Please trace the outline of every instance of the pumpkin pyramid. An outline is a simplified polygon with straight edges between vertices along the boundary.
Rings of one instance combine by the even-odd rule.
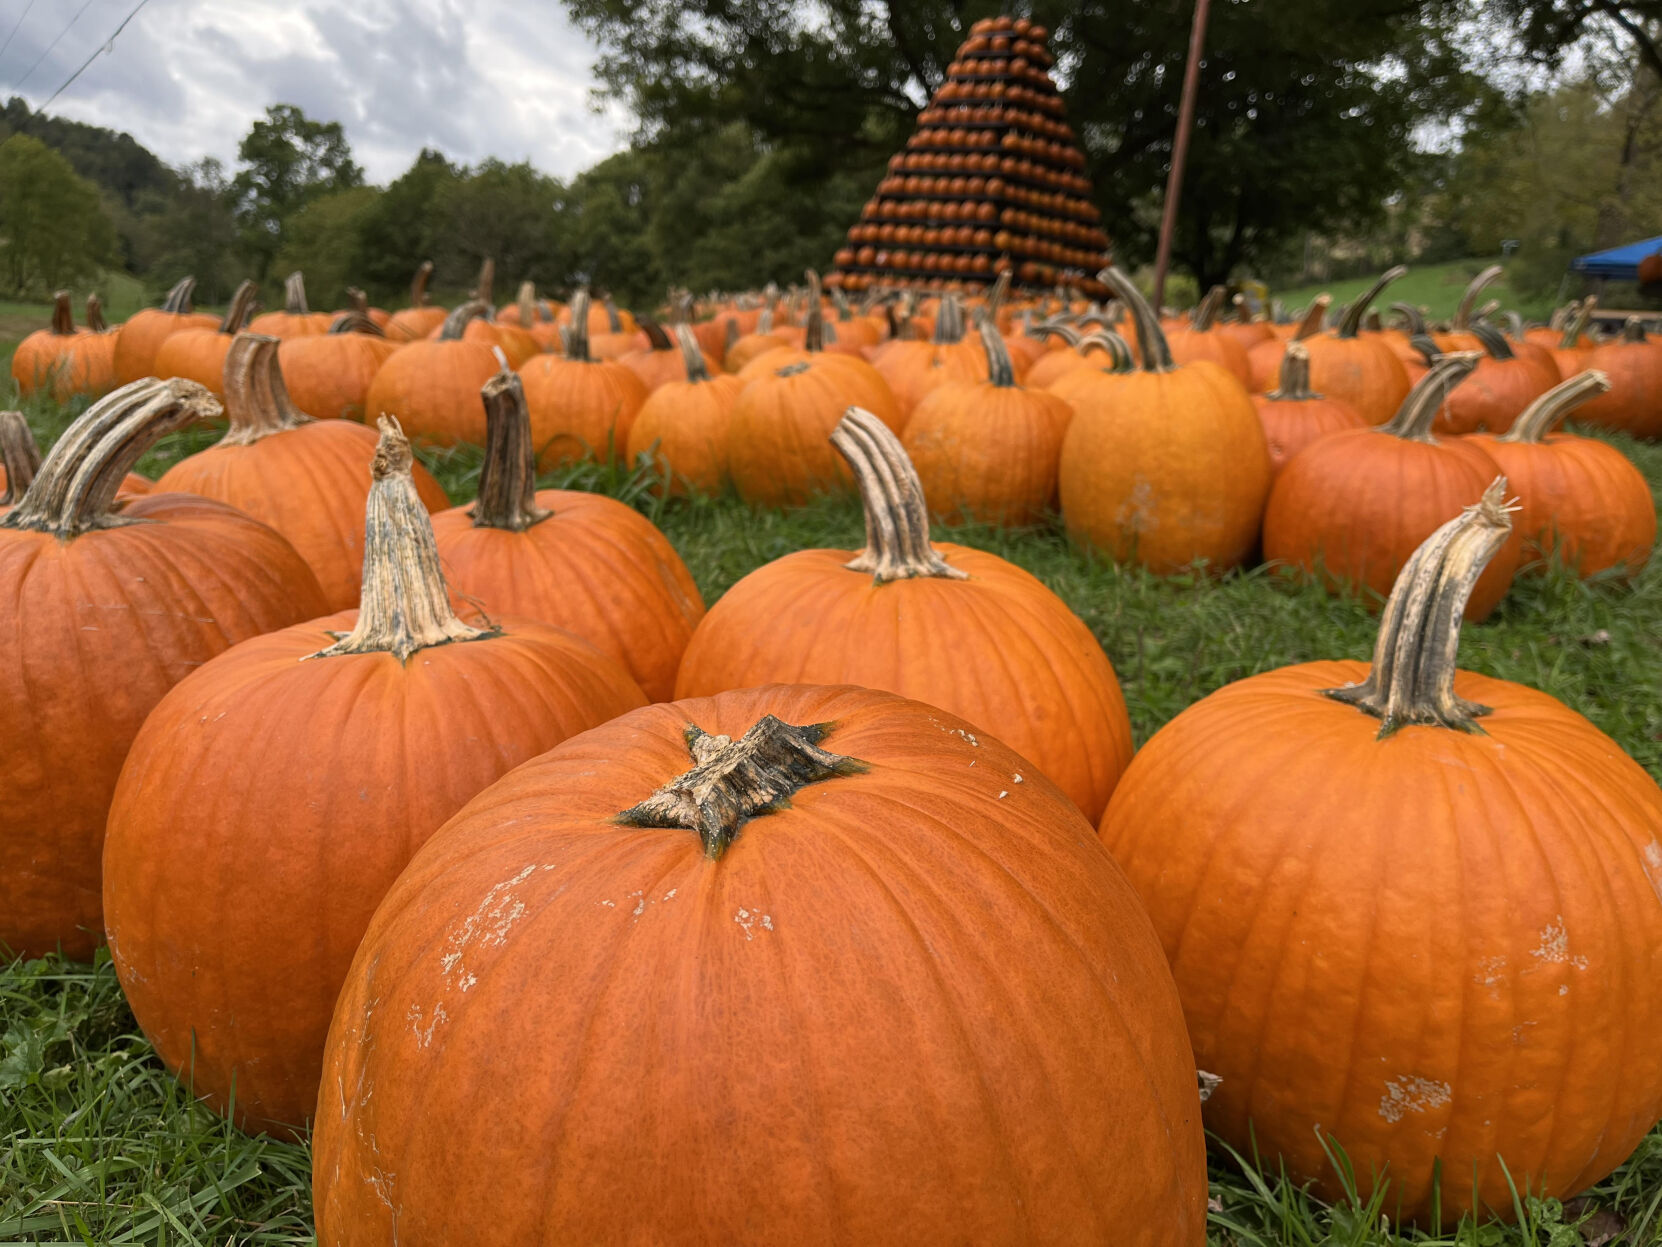
[[[931,290],[973,291],[991,284],[1003,269],[1009,268],[1016,284],[1030,287],[1075,286],[1094,298],[1108,295],[1095,276],[1108,262],[1108,241],[1083,170],[1085,163],[1049,72],[1053,59],[1045,48],[1047,30],[1024,19],[1000,17],[977,21],[949,67],[947,78],[921,114],[907,148],[890,159],[889,171],[836,256],[826,285],[853,292],[884,285]]]

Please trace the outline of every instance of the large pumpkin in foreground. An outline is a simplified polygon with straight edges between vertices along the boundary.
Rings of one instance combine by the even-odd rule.
[[[1231,683],[1179,715],[1145,745],[1118,786],[1101,835],[1151,910],[1177,978],[1200,1066],[1223,1079],[1206,1107],[1209,1126],[1236,1149],[1251,1150],[1333,1199],[1342,1189],[1322,1146],[1331,1137],[1346,1151],[1365,1200],[1381,1174],[1391,1184],[1383,1207],[1407,1220],[1427,1217],[1438,1167],[1444,1229],[1472,1204],[1509,1217],[1515,1190],[1567,1198],[1599,1180],[1628,1157],[1662,1112],[1662,790],[1609,737],[1541,691],[1455,669],[1459,614],[1480,570],[1508,535],[1499,479],[1480,503],[1430,537],[1404,571],[1385,611],[1373,663],[1313,661]]]
[[[1108,1243],[1126,1247],[1201,1247],[1208,1188],[1195,1075],[1176,995],[1146,915],[1067,799],[1000,743],[932,707],[864,689],[775,686],[644,708],[566,742],[482,792],[417,854],[375,915],[336,1008],[314,1132],[314,1200],[323,1247],[479,1244]]]

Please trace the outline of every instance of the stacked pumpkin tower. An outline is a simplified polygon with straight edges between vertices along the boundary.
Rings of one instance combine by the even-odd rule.
[[[904,150],[890,159],[889,171],[836,256],[826,285],[856,292],[879,286],[969,293],[988,286],[1008,267],[1017,285],[1036,288],[1067,284],[1098,298],[1108,294],[1095,277],[1108,262],[1108,240],[1083,171],[1085,163],[1049,72],[1054,60],[1044,46],[1048,30],[1025,19],[998,17],[976,22]]]

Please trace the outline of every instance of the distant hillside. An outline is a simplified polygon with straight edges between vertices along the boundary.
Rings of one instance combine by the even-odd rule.
[[[13,96],[0,111],[0,142],[15,132],[30,135],[61,153],[81,176],[116,197],[130,211],[137,211],[146,197],[171,195],[175,185],[174,175],[160,159],[127,134],[70,120],[33,113],[22,98]]]

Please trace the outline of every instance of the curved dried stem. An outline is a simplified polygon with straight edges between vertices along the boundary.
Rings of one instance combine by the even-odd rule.
[[[919,577],[966,579],[966,573],[947,564],[930,543],[928,514],[921,483],[898,438],[875,415],[857,406],[849,408],[829,439],[848,462],[862,496],[866,531],[866,547],[845,566],[848,570],[871,573],[876,584]]]
[[[993,317],[987,316],[978,330],[988,361],[989,382],[993,387],[1012,388],[1015,384],[1013,366],[1007,347]]]
[[[72,336],[77,332],[73,317],[70,291],[60,290],[53,295],[53,311],[49,329],[52,336],[65,337]]]
[[[488,305],[480,300],[475,299],[463,303],[450,311],[443,322],[439,336],[440,340],[458,340],[464,337],[467,325],[472,320],[485,318],[489,311]]]
[[[237,335],[227,353],[224,368],[224,408],[230,426],[220,445],[250,445],[265,437],[297,428],[313,421],[292,403],[280,368],[278,352],[280,341],[274,337],[245,332]]]
[[[1479,272],[1471,281],[1460,299],[1452,323],[1452,328],[1457,331],[1463,331],[1471,327],[1473,320],[1473,312],[1478,297],[1485,289],[1502,275],[1503,269],[1498,265],[1492,265]]]
[[[1287,345],[1279,371],[1278,388],[1266,395],[1268,399],[1279,401],[1308,401],[1321,398],[1310,389],[1310,361],[1308,349],[1301,341],[1290,341]]]
[[[303,275],[300,271],[296,270],[285,279],[285,313],[292,315],[304,315],[309,313]]]
[[[1348,306],[1336,330],[1336,336],[1340,338],[1355,338],[1360,331],[1363,316],[1388,285],[1406,275],[1407,268],[1399,265],[1389,269],[1378,278],[1371,287]]]
[[[690,327],[686,325],[677,325],[675,329],[675,339],[681,350],[688,383],[708,382],[711,378],[704,356]]]
[[[418,268],[412,280],[410,291],[410,307],[423,307],[429,305],[430,299],[427,288],[434,269],[433,261],[424,260]]]
[[[101,302],[97,294],[88,294],[85,305],[85,320],[86,328],[91,332],[100,334],[110,332],[110,328],[103,315]]]
[[[486,414],[487,436],[485,452],[480,471],[477,500],[472,512],[474,526],[524,531],[554,514],[538,505],[536,497],[536,449],[533,444],[530,420],[519,375],[510,371],[501,371],[486,382],[481,392]]]
[[[566,358],[579,362],[592,362],[590,353],[588,323],[591,297],[587,287],[578,290],[569,304],[570,322],[562,334]]]
[[[1481,350],[1440,354],[1430,358],[1428,370],[1414,386],[1390,421],[1380,426],[1378,431],[1407,440],[1435,443],[1431,429],[1440,408],[1450,391],[1470,376],[1484,356]]]
[[[1316,297],[1304,311],[1290,340],[1302,341],[1315,336],[1321,332],[1332,301],[1332,295],[1324,293]]]
[[[1587,370],[1567,379],[1532,402],[1514,421],[1510,429],[1499,437],[1497,441],[1517,443],[1538,443],[1549,434],[1576,408],[1610,389],[1611,384],[1607,375],[1599,370]]]
[[[1226,292],[1223,286],[1216,285],[1210,289],[1193,310],[1191,314],[1191,328],[1198,332],[1210,332],[1222,312]]]
[[[0,506],[11,506],[24,496],[37,474],[41,461],[38,445],[23,413],[14,410],[0,412],[0,464],[6,475],[5,489],[0,494]]]
[[[1099,279],[1111,288],[1120,302],[1126,306],[1135,326],[1142,369],[1147,372],[1160,373],[1174,371],[1177,367],[1169,347],[1169,343],[1154,310],[1126,274],[1115,266],[1109,266],[1099,273]]]
[[[240,332],[254,313],[258,298],[258,285],[251,279],[246,279],[236,288],[227,311],[221,321],[218,331],[223,334],[233,335]]]
[[[193,294],[197,283],[194,276],[186,275],[172,287],[165,298],[160,310],[173,314],[187,314],[193,311]]]

